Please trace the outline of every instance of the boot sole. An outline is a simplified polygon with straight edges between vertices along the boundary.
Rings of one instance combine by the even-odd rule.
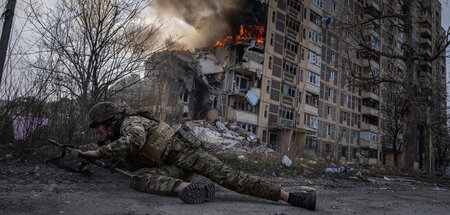
[[[188,204],[199,204],[207,200],[212,199],[215,195],[215,187],[214,183],[209,183],[204,185],[198,184],[191,184],[179,192],[179,198],[184,202]]]

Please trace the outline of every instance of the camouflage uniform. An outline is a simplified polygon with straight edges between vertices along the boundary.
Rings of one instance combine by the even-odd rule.
[[[184,181],[189,181],[194,173],[202,175],[210,179],[220,185],[236,192],[276,201],[280,200],[280,186],[272,183],[259,177],[253,176],[240,172],[228,167],[213,155],[201,148],[194,147],[181,135],[170,131],[171,128],[163,128],[165,123],[160,122],[140,116],[132,116],[128,115],[123,117],[121,121],[118,125],[115,132],[121,133],[119,138],[107,145],[100,147],[97,151],[100,156],[118,158],[123,161],[121,165],[133,171],[139,176],[131,182],[131,187],[138,190],[155,194],[175,195],[174,188]],[[152,148],[152,152],[158,159],[143,157],[142,152],[152,140],[158,143]],[[166,134],[158,137],[155,133],[162,133]],[[158,150],[162,153],[153,153]]]

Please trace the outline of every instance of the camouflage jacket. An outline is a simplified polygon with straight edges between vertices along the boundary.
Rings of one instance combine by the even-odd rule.
[[[148,119],[144,117],[138,116],[125,116],[118,127],[115,132],[119,132],[120,136],[118,139],[106,145],[101,146],[97,151],[101,157],[126,157],[124,156],[135,154],[143,147],[147,140],[148,132],[154,129],[158,126],[158,121]]]

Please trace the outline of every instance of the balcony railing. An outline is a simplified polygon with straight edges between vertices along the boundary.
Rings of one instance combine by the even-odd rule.
[[[377,125],[373,125],[368,123],[362,122],[361,125],[361,130],[372,131],[370,132],[378,133],[378,127]]]
[[[291,51],[287,49],[285,49],[285,54],[286,58],[290,59],[290,60],[295,62],[296,58],[296,53]]]
[[[359,138],[360,147],[365,148],[377,149],[378,143],[379,142],[376,142],[368,141],[363,138]]]
[[[374,100],[379,101],[379,95],[375,94],[374,92],[368,91],[363,90],[361,93],[361,97],[364,98],[370,98]]]
[[[379,111],[376,109],[371,107],[365,106],[361,106],[361,114],[366,115],[378,117],[379,115]]]

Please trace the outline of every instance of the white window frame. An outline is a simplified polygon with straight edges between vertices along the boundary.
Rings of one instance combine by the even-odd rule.
[[[323,37],[319,34],[311,29],[310,28],[309,37],[309,41],[319,46],[320,48],[322,45],[322,43]]]
[[[323,0],[311,0],[311,2],[320,8],[323,9]]]
[[[331,135],[332,131],[332,125],[331,124],[327,124],[326,131],[326,133],[329,137]]]
[[[343,101],[345,105],[348,105],[349,99],[348,100],[349,96],[347,94],[343,94]]]
[[[313,64],[318,66],[321,67],[321,56],[316,53],[313,51],[308,49],[308,61]]]
[[[333,99],[334,97],[334,89],[330,88],[329,89],[329,98]]]
[[[237,74],[235,74],[235,80],[234,78],[235,82],[234,80],[235,84],[235,90],[236,88],[240,90],[241,89],[248,89],[250,85],[250,79],[244,76]],[[247,85],[246,88],[241,88],[241,81],[242,79],[246,79],[247,83],[246,81]]]
[[[264,107],[264,118],[267,118],[268,117],[268,113],[269,105],[266,104]]]
[[[307,76],[307,82],[320,87],[320,75],[310,71],[308,71]]]
[[[185,89],[180,93],[179,100],[180,102],[186,104],[190,103],[189,102],[189,91],[186,89]]]

